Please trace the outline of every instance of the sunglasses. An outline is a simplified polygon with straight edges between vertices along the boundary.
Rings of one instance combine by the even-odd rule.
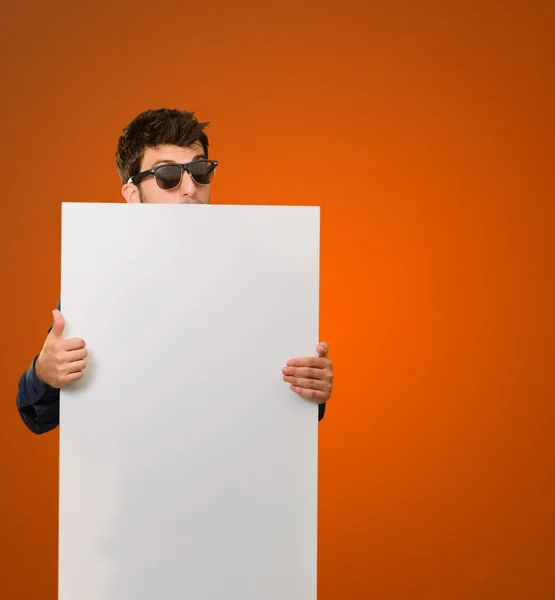
[[[186,171],[197,184],[204,185],[212,183],[215,177],[215,169],[219,161],[204,159],[198,159],[188,163],[182,164],[172,163],[159,165],[130,177],[127,183],[132,183],[137,184],[150,175],[154,176],[158,187],[165,190],[173,189],[181,184],[183,173]]]

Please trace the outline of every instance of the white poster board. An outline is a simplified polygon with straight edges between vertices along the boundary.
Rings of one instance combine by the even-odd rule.
[[[62,278],[61,309],[66,321],[65,338],[82,337],[90,352],[84,379],[61,390],[59,536],[59,600],[316,600],[318,406],[292,392],[280,373],[289,358],[317,355],[318,332],[320,208],[302,207],[64,203],[62,210]]]

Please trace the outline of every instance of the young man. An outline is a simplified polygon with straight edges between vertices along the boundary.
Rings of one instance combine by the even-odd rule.
[[[208,158],[208,139],[204,130],[208,123],[199,123],[192,112],[165,109],[144,111],[125,128],[119,140],[116,156],[116,165],[122,184],[122,193],[127,203],[143,203],[208,204],[210,200],[210,185],[213,181],[217,162]],[[42,349],[19,379],[17,406],[24,423],[33,433],[40,434],[53,430],[59,423],[60,388],[81,378],[86,367],[87,353],[86,342],[79,338],[63,339],[64,320],[59,303],[53,313],[53,324],[47,336]],[[323,418],[327,401],[331,396],[333,377],[332,363],[328,356],[328,345],[324,342],[316,346],[318,357],[297,358],[288,361],[282,370],[283,379],[298,394],[319,403],[319,421]]]

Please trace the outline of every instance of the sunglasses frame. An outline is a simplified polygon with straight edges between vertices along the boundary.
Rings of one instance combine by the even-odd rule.
[[[207,162],[213,165],[214,178],[215,176],[215,170],[218,165],[218,161],[210,159],[200,158],[187,163],[176,163],[170,162],[157,165],[157,166],[139,173],[130,177],[127,183],[132,183],[136,185],[149,176],[152,175],[156,178],[156,171],[161,168],[169,166],[175,166],[180,168],[180,178],[178,183],[174,186],[170,188],[163,188],[157,184],[159,188],[167,191],[176,188],[181,184],[184,172],[187,172],[197,185],[211,185],[209,184],[199,183],[191,172],[190,165],[191,165],[201,162],[205,163]]]

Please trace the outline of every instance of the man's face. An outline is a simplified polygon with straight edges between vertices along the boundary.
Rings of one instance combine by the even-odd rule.
[[[180,185],[172,189],[166,190],[159,188],[154,176],[150,175],[136,186],[132,184],[125,184],[122,189],[122,193],[128,203],[196,204],[208,204],[210,200],[210,185],[197,184],[185,170]],[[143,158],[139,171],[141,172],[159,164],[172,163],[188,163],[199,158],[206,158],[201,143],[197,142],[187,147],[182,147],[171,145],[163,145],[156,148],[146,148]]]

